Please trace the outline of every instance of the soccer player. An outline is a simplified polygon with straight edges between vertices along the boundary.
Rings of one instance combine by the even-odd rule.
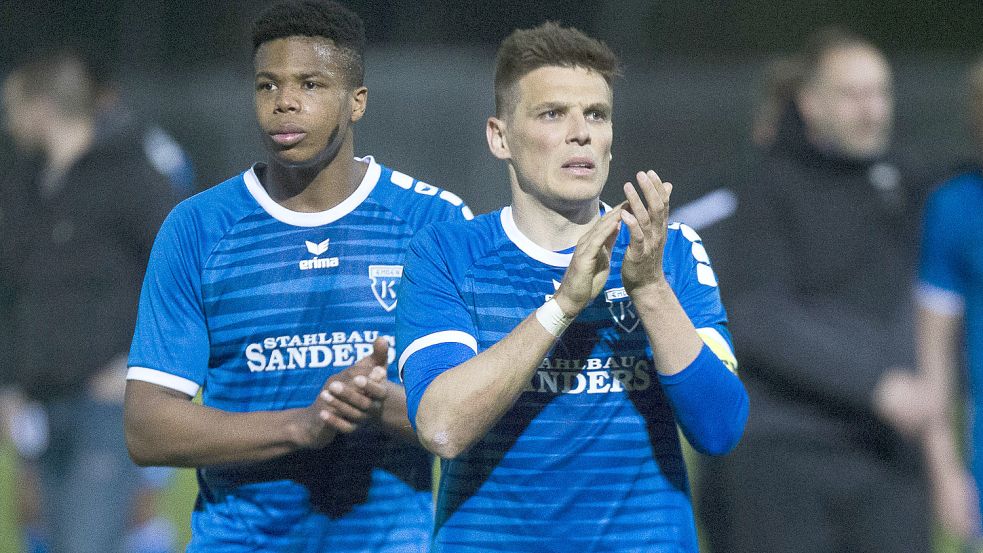
[[[717,284],[701,239],[690,228],[666,222],[670,188],[652,171],[637,173],[637,183],[623,185],[628,202],[610,209],[598,200],[608,176],[612,139],[613,80],[618,71],[616,57],[606,46],[576,30],[548,23],[509,35],[499,49],[495,79],[496,116],[488,119],[486,134],[493,155],[508,162],[512,205],[469,222],[432,225],[414,238],[407,257],[397,313],[398,364],[406,387],[408,414],[425,446],[442,458],[434,540],[437,551],[697,551],[697,541],[677,423],[698,451],[722,455],[737,443],[747,414],[747,397],[737,376]]]
[[[354,158],[353,126],[365,113],[367,92],[363,84],[364,29],[358,16],[332,1],[290,0],[273,5],[254,22],[255,109],[270,158],[233,178],[180,204],[168,217],[157,237],[144,283],[130,357],[126,401],[126,432],[131,454],[141,464],[197,467],[200,493],[192,519],[191,551],[261,551],[416,552],[426,550],[432,525],[431,456],[417,444],[406,420],[404,389],[386,376],[394,330],[395,286],[400,279],[404,250],[411,236],[430,221],[471,217],[457,196],[383,166],[370,157]],[[201,390],[202,405],[190,401]]]
[[[947,530],[980,548],[983,544],[983,523],[980,490],[983,485],[983,359],[983,334],[981,310],[983,306],[983,168],[979,156],[983,151],[983,63],[981,59],[968,71],[970,122],[977,148],[977,159],[941,184],[932,194],[925,210],[918,286],[916,292],[918,330],[917,337],[919,367],[925,380],[924,394],[932,398],[936,408],[923,434],[938,519]],[[969,402],[968,415],[952,405],[959,383],[964,377],[968,382],[968,393],[959,400]],[[963,416],[968,416],[967,436],[961,440],[955,432]],[[958,444],[968,444],[965,464]]]

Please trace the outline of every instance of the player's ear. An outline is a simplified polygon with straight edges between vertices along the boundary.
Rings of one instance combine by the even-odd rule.
[[[367,105],[367,88],[363,86],[354,89],[350,95],[351,121],[356,122],[362,118],[365,112]]]
[[[491,152],[496,158],[504,160],[512,158],[507,142],[505,129],[506,123],[502,120],[495,117],[489,117],[486,126],[486,138]]]

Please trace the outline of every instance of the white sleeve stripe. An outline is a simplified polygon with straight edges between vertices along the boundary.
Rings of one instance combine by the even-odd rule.
[[[930,310],[943,315],[956,316],[963,314],[965,306],[965,302],[964,298],[960,293],[950,290],[945,289],[923,282],[919,282],[915,290],[915,299],[917,304]]]
[[[129,368],[127,374],[126,379],[143,381],[158,385],[184,393],[190,396],[195,396],[200,388],[199,384],[185,378],[158,370],[135,366]]]
[[[400,381],[404,380],[402,375],[404,365],[411,355],[428,347],[444,343],[459,343],[467,346],[477,353],[477,342],[475,337],[463,331],[440,331],[419,338],[413,341],[402,353],[398,362],[398,370]]]

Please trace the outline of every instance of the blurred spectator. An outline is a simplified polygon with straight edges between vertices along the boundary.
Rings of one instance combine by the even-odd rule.
[[[913,372],[911,313],[906,292],[914,271],[915,219],[921,195],[909,172],[889,152],[894,106],[890,66],[882,53],[866,39],[836,30],[825,30],[813,36],[801,58],[801,79],[796,79],[790,102],[768,151],[740,199],[730,251],[735,266],[720,269],[721,281],[730,285],[730,323],[752,405],[743,443],[727,459],[703,461],[700,513],[710,542],[717,553],[822,552],[923,552],[931,550],[931,530],[926,483],[916,436],[927,402],[919,401]]]
[[[9,424],[12,439],[24,457],[36,457],[41,490],[41,512],[51,552],[120,551],[139,475],[126,453],[122,432],[122,396],[125,355],[133,326],[142,273],[158,226],[174,202],[171,184],[147,160],[141,136],[122,126],[109,133],[99,123],[96,84],[86,64],[74,53],[62,52],[33,60],[14,69],[3,82],[3,104],[6,128],[27,163],[4,183],[4,216],[3,275],[9,292],[6,304],[10,351],[0,368],[3,380],[22,393],[28,409],[17,409]]]
[[[924,391],[935,399],[937,408],[925,436],[938,519],[947,530],[982,550],[980,488],[983,483],[983,403],[983,301],[983,164],[983,59],[968,72],[970,122],[977,148],[977,160],[960,168],[955,176],[945,180],[930,198],[925,212],[919,280],[916,296],[918,311],[918,349],[919,365],[927,385]],[[965,418],[963,398],[956,399],[956,391],[962,381],[968,381],[968,465],[962,460],[956,428]],[[968,362],[968,380],[962,371],[964,360]]]

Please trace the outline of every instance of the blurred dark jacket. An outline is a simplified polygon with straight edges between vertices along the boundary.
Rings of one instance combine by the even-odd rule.
[[[912,171],[893,158],[862,161],[846,159],[817,150],[807,142],[798,113],[791,108],[774,143],[757,168],[740,201],[727,263],[721,278],[729,286],[728,311],[742,375],[751,396],[751,409],[745,439],[769,438],[825,447],[854,447],[899,464],[919,463],[919,454],[874,413],[873,391],[883,372],[891,366],[913,367],[910,289],[914,279],[919,215],[926,189]]]
[[[13,233],[23,238],[4,252],[3,266],[12,284],[9,311],[10,336],[8,351],[1,370],[28,395],[41,401],[84,392],[88,379],[118,355],[127,353],[134,326],[139,293],[149,252],[159,226],[176,201],[169,181],[148,162],[138,128],[121,128],[113,133],[99,133],[94,145],[62,176],[58,190],[49,196],[41,194],[39,169],[20,176],[20,182],[10,183],[10,190],[19,191],[4,205],[4,211],[19,214],[10,220]]]

